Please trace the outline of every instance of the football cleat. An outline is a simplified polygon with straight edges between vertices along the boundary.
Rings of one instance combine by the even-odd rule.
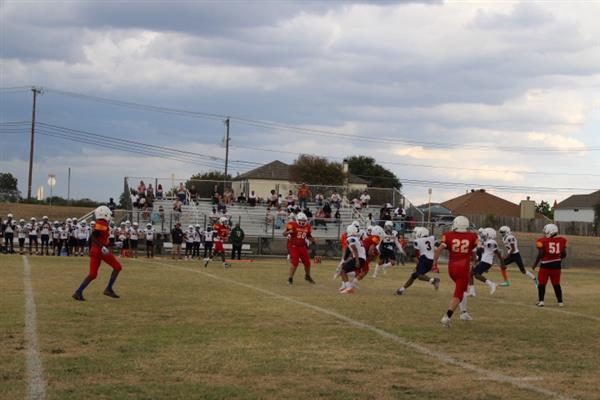
[[[353,287],[349,287],[340,292],[343,294],[351,294],[355,292],[355,288]]]
[[[290,277],[288,279],[288,285],[292,285],[293,283],[293,279],[294,278]]]
[[[77,291],[71,296],[76,300],[81,301],[85,301],[85,299],[82,294],[81,292]]]
[[[461,321],[469,321],[473,320],[472,316],[467,312],[466,311],[461,313],[460,318]]]
[[[544,307],[544,301],[540,301],[535,305],[538,307]]]
[[[208,265],[210,261],[210,259],[205,259],[204,267],[206,268]]]
[[[310,275],[306,275],[304,279],[306,279],[304,280],[312,284],[315,284],[315,282]]]
[[[447,328],[451,327],[451,319],[446,315],[445,314],[441,320],[442,327],[443,326]]]
[[[113,290],[107,288],[107,289],[104,290],[103,294],[109,297],[114,298],[120,298],[120,296],[116,294]]]
[[[432,283],[433,287],[434,285],[435,290],[439,290],[440,280],[440,279],[436,277]]]
[[[510,286],[510,282],[508,281],[504,281],[504,282],[500,284],[500,286],[505,287],[506,287]]]
[[[231,267],[231,263],[227,262],[224,262],[223,264],[224,268],[229,268]]]
[[[558,305],[558,307],[562,308],[563,306],[564,308],[564,303],[563,302],[559,302]]]
[[[395,293],[395,294],[400,296],[401,294],[402,296],[405,290],[403,286],[402,288],[397,289]]]
[[[496,283],[492,282],[490,286],[490,294],[493,295],[494,295],[497,289],[497,285],[498,286]]]

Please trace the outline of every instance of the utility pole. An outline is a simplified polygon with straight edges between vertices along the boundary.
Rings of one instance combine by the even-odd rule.
[[[228,117],[225,121],[226,128],[225,149],[225,165],[224,174],[225,172],[224,181],[224,185],[223,192],[225,191],[225,187],[228,173],[228,166],[229,148],[229,144],[230,138],[229,140],[230,126],[230,120]]]
[[[29,200],[31,199],[32,181],[33,157],[34,157],[34,142],[35,126],[36,104],[36,98],[38,93],[41,94],[41,90],[32,86],[33,97],[32,118],[31,132],[30,153],[29,163],[28,184],[28,192],[27,199]]]

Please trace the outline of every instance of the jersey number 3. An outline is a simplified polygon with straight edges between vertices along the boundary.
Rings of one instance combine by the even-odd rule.
[[[455,238],[452,242],[452,251],[456,253],[468,253],[469,243],[469,241],[465,239],[461,240]]]

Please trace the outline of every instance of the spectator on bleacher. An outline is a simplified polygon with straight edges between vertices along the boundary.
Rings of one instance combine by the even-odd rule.
[[[406,213],[404,209],[405,208],[399,207],[395,209],[393,215],[393,219],[402,220],[404,220],[406,217]]]
[[[340,209],[336,210],[334,217],[336,221],[336,223],[341,223],[341,215],[339,210]]]
[[[172,244],[172,259],[181,259],[181,251],[183,240],[184,234],[181,228],[181,225],[178,221],[175,226],[171,232]]]
[[[256,206],[257,202],[257,197],[254,190],[253,189],[248,197],[248,205],[252,207]]]
[[[221,196],[219,192],[218,185],[219,184],[215,184],[213,188],[213,192],[211,196],[212,202],[214,204],[218,204],[221,199]]]
[[[387,204],[381,208],[380,213],[379,219],[381,224],[388,220],[392,220],[391,213],[391,209],[387,207]]]
[[[229,205],[233,203],[234,195],[233,190],[229,188],[226,188],[223,197],[223,202],[227,205]]]
[[[367,191],[366,190],[361,194],[360,199],[362,207],[362,208],[366,208],[367,207],[369,203],[371,198]]]
[[[247,199],[244,192],[240,192],[242,193],[238,196],[237,201],[240,204],[245,204],[247,200]]]
[[[285,199],[286,205],[287,206],[294,206],[295,204],[296,199],[291,189],[289,191]]]
[[[152,188],[152,185],[149,185],[147,192],[146,199],[146,204],[150,209],[151,207],[152,209],[155,196],[154,198],[154,192]]]
[[[309,219],[313,217],[313,215],[309,208],[307,206],[304,210],[305,215],[306,215],[308,219],[309,217]]]
[[[353,198],[352,202],[352,206],[354,210],[359,211],[362,209],[362,203],[360,199],[354,198]]]
[[[163,189],[161,184],[158,184],[156,191],[156,199],[162,199],[163,197]]]
[[[319,226],[324,226],[326,230],[327,229],[326,224],[326,217],[322,207],[316,211],[314,220],[314,224],[315,228]]]
[[[325,202],[322,208],[325,214],[331,216],[332,210],[331,206],[330,206],[329,202],[325,201]]]
[[[324,202],[324,197],[322,193],[320,192],[318,192],[315,196],[315,200],[317,208],[318,207],[322,207]]]
[[[236,252],[237,254],[237,259],[240,260],[241,258],[241,252],[245,235],[244,231],[241,228],[238,222],[232,230],[231,229],[230,237],[232,245],[232,253],[231,258],[234,259],[236,258]]]
[[[140,198],[145,197],[146,195],[146,187],[143,181],[144,180],[141,180],[139,185],[138,186],[137,191]]]
[[[298,189],[298,196],[297,194],[298,201],[298,205],[299,205],[301,209],[307,208],[307,203],[310,196],[310,190],[306,185],[305,183],[302,183],[300,187]]]
[[[194,184],[192,184],[189,190],[189,196],[191,201],[196,202],[198,194],[198,192]]]
[[[337,190],[334,189],[334,190],[330,198],[331,203],[333,206],[334,207],[339,210],[341,206],[341,197],[338,193]]]
[[[217,222],[219,218],[219,213],[218,215],[217,210],[214,206],[212,209],[212,211],[208,218],[209,218],[209,222],[210,226],[213,226]]]
[[[279,197],[274,189],[273,188],[270,192],[270,196],[268,198],[268,205],[272,207],[277,207],[278,205],[278,201]]]
[[[184,182],[180,182],[179,186],[176,192],[176,195],[180,202],[187,205],[187,200],[189,192],[188,192],[183,183]]]
[[[159,205],[159,207],[158,211],[161,222],[164,223],[165,216],[164,207],[161,205]]]
[[[373,218],[372,213],[368,213],[368,216],[366,221],[366,225],[367,227],[371,226],[375,226],[375,222]]]
[[[280,206],[277,210],[277,217],[275,225],[276,225],[276,229],[281,229],[284,225],[288,214],[284,208]]]
[[[107,207],[109,208],[113,215],[114,215],[114,212],[117,206],[113,198],[110,198],[108,204],[107,202]]]
[[[226,213],[227,209],[226,205],[225,205],[222,200],[217,206],[217,212],[222,213]]]
[[[179,221],[181,216],[182,210],[182,205],[183,205],[179,198],[176,198],[173,204],[173,213],[174,219],[175,221]]]

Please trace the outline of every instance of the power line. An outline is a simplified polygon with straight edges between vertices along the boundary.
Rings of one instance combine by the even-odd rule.
[[[308,128],[269,121],[264,121],[242,117],[228,116],[219,114],[186,110],[142,104],[66,91],[46,88],[45,91],[61,95],[125,107],[133,108],[141,110],[201,118],[205,119],[222,121],[228,118],[244,125],[269,129],[291,131],[296,133],[320,137],[327,136],[356,141],[389,144],[399,144],[446,149],[453,148],[488,149],[507,151],[534,152],[554,152],[558,153],[565,152],[599,151],[600,147],[587,148],[553,149],[536,147],[516,146],[488,145],[422,141],[382,137],[375,137],[360,135],[354,135],[346,133],[312,128]]]

